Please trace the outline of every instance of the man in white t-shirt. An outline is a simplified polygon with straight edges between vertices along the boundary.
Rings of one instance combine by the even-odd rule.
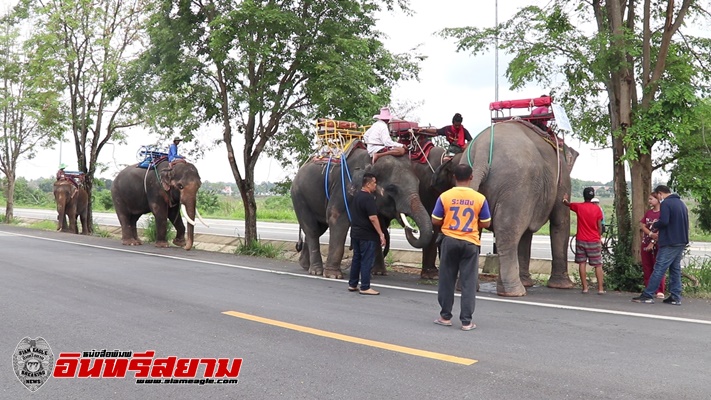
[[[377,120],[364,134],[363,139],[367,146],[368,153],[373,159],[373,164],[380,156],[389,155],[400,156],[405,154],[406,150],[403,144],[393,141],[390,134],[388,123],[392,118],[389,108],[383,107],[378,115],[372,117]]]

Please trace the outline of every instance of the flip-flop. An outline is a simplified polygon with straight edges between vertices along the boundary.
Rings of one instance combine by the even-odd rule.
[[[450,321],[443,320],[439,318],[434,321],[435,324],[443,326],[452,326],[452,322]]]
[[[598,291],[597,295],[598,293],[598,295],[602,295],[606,294],[606,291]]]
[[[355,292],[359,290],[357,287],[348,287],[348,291],[351,292]]]
[[[588,292],[588,290],[582,290],[581,293],[583,294],[587,294]]]
[[[473,323],[468,324],[470,325],[463,325],[461,328],[461,330],[466,331],[470,331],[476,329],[476,325]]]

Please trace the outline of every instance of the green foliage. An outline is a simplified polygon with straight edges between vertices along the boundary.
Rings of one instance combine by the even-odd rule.
[[[16,206],[35,207],[42,207],[51,208],[55,205],[53,193],[46,193],[35,187],[31,186],[25,178],[20,177],[15,180],[15,192],[14,199]]]
[[[197,206],[201,213],[202,214],[211,215],[220,209],[219,198],[217,194],[213,191],[205,190],[199,190],[197,193]]]
[[[611,253],[603,252],[603,267],[605,274],[605,285],[608,289],[621,291],[636,292],[641,290],[643,285],[641,265],[636,261],[634,257],[628,250],[631,246],[631,235],[625,236],[621,236],[617,235],[613,241]]]
[[[107,190],[95,190],[92,197],[92,201],[95,209],[98,204],[100,210],[108,211],[113,209],[113,202],[111,192]]]
[[[706,298],[711,298],[711,260],[707,257],[690,257],[686,266],[682,269],[683,273],[695,278],[698,284],[695,282],[686,278],[682,279],[683,289],[683,293],[688,296]]]
[[[157,238],[157,228],[155,218],[151,215],[148,219],[144,224],[143,229],[143,235],[148,242],[156,242]],[[167,228],[166,241],[170,242],[175,239],[176,233],[174,228],[170,222],[167,222]]]
[[[263,243],[259,241],[253,241],[248,243],[239,238],[239,245],[235,250],[235,254],[242,255],[259,257],[274,258],[278,258],[281,254],[282,250],[281,246],[278,247],[270,243]]]
[[[328,116],[368,123],[378,108],[389,103],[392,87],[400,80],[415,78],[419,70],[415,54],[392,54],[383,47],[381,34],[375,27],[377,11],[396,5],[407,7],[407,0],[329,0],[316,2],[301,0],[218,2],[175,2],[171,0],[157,0],[150,5],[148,29],[149,47],[141,54],[141,63],[134,67],[134,102],[143,106],[153,128],[167,135],[179,126],[181,136],[192,137],[200,126],[211,123],[225,126],[222,142],[230,155],[239,143],[243,156],[243,167],[239,168],[234,157],[228,158],[233,171],[238,171],[235,182],[251,204],[255,196],[253,177],[257,161],[264,152],[286,164],[292,164],[300,153],[310,152],[313,135],[307,129],[314,116]],[[247,220],[247,241],[256,240],[256,221]],[[244,136],[238,144],[236,136]]]

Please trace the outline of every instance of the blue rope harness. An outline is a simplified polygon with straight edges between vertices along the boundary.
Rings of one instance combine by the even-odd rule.
[[[345,206],[349,221],[352,221],[351,216],[347,199],[346,192],[346,182],[345,178],[348,177],[348,183],[352,182],[352,178],[347,164],[347,159],[342,155],[340,156],[341,164],[341,180],[342,192]],[[330,201],[331,196],[329,190],[329,178],[331,166],[332,158],[330,155],[328,161],[326,168],[326,172],[324,178],[324,188],[327,200]]]

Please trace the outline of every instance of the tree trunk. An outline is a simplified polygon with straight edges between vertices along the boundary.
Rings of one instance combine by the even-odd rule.
[[[6,198],[6,202],[5,223],[11,223],[14,217],[14,204],[15,182],[15,173],[8,173],[6,179],[7,179]]]
[[[245,233],[244,231],[245,244],[250,245],[258,240],[257,231],[256,218],[257,208],[253,188],[248,188],[248,180],[242,180],[243,185],[238,185],[245,210]]]
[[[88,198],[87,211],[87,225],[86,229],[89,234],[93,234],[93,209],[92,204],[93,192],[92,187],[93,189],[93,178],[87,173],[85,173],[84,189],[86,190]]]
[[[648,207],[647,197],[651,191],[652,159],[650,154],[640,154],[638,160],[630,161],[630,171],[632,186],[632,224],[633,228],[632,245],[632,249],[636,262],[641,262],[641,236],[638,231],[638,221],[640,221]]]
[[[614,203],[617,226],[618,237],[625,237],[630,232],[629,209],[629,199],[627,191],[627,187],[625,165],[621,158],[624,156],[624,145],[621,138],[615,136],[612,141],[613,143],[613,162],[615,199]]]

